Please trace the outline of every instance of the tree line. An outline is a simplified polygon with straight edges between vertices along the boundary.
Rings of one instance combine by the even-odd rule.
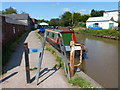
[[[102,10],[98,11],[93,9],[94,10],[91,10],[90,14],[86,14],[82,15],[81,13],[77,12],[72,13],[68,11],[68,12],[63,13],[59,18],[52,18],[51,20],[47,20],[41,19],[43,20],[38,20],[38,22],[45,22],[52,26],[79,26],[79,25],[83,26],[81,25],[85,26],[85,24],[86,20],[90,17],[96,17],[103,16],[103,13],[106,11]],[[1,11],[3,15],[4,14],[14,14],[12,13],[17,14],[18,14],[16,9],[15,9],[11,7],[10,7],[6,9]],[[24,11],[23,13],[25,13]]]
[[[49,21],[49,24],[53,26],[76,26],[80,24],[82,22],[86,22],[86,20],[91,16],[89,14],[81,15],[80,13],[76,12],[72,13],[70,12],[66,12],[63,14],[58,18],[54,18]]]
[[[82,15],[81,13],[77,12],[72,13],[68,11],[69,12],[66,12],[63,14],[58,18],[54,18],[49,21],[49,25],[54,26],[74,26],[72,27],[77,26],[85,26],[85,23],[89,17],[96,17],[103,16],[103,13],[106,11],[102,10],[98,11],[93,9],[93,11],[92,9],[90,14],[86,14]]]
[[[12,7],[10,7],[4,10],[0,11],[2,14],[18,14],[18,11]],[[23,13],[26,14],[28,13],[25,12],[21,12],[22,15]]]

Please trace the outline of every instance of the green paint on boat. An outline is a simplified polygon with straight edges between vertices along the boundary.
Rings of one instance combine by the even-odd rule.
[[[64,41],[64,45],[70,45],[70,41],[72,41],[72,33],[62,33],[62,36]]]

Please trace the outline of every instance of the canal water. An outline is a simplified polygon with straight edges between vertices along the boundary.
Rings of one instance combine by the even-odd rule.
[[[86,74],[92,78],[101,85],[106,88],[117,88],[118,86],[118,41],[109,39],[100,38],[86,35],[80,34],[76,34],[77,40],[77,41],[85,44],[85,45],[88,49],[87,57],[84,61],[81,67],[80,67]]]

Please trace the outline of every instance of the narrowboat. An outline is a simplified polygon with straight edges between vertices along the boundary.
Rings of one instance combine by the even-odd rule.
[[[60,30],[56,29],[57,30],[51,29],[53,30],[48,29],[50,30],[46,29],[46,31],[47,37],[46,37],[48,42],[58,50],[60,51],[61,38],[62,40],[63,38],[64,45],[67,53],[68,52],[70,51],[70,42],[73,41],[74,41],[74,42],[76,46],[79,45],[77,46],[81,46],[81,47],[84,53],[85,52],[86,53],[87,52],[87,48],[82,44],[77,42],[74,31],[72,30],[67,30],[69,31],[64,30]],[[62,36],[62,37],[59,36],[59,32]]]

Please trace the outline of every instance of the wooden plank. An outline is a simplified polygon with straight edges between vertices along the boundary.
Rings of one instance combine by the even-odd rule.
[[[25,56],[25,63],[26,73],[26,77],[27,83],[30,83],[30,77],[29,64],[29,56],[28,55],[29,51],[28,47],[28,43],[24,43]]]

